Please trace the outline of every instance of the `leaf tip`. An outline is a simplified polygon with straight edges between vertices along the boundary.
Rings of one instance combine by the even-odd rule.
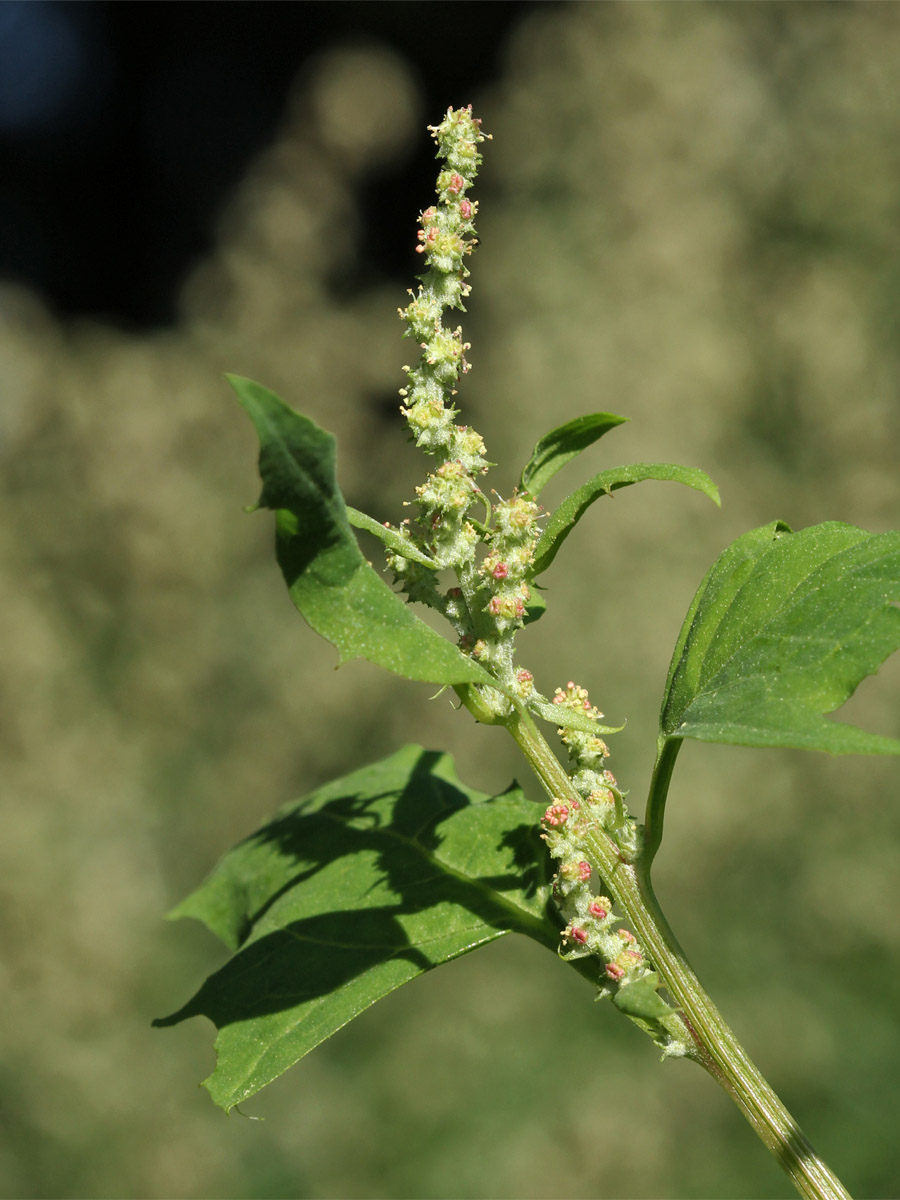
[[[224,373],[224,378],[234,392],[239,402],[243,407],[247,408],[248,401],[252,401],[253,395],[265,390],[258,383],[246,377],[232,373]]]
[[[224,1112],[226,1116],[230,1117],[233,1111],[240,1111],[237,1107],[237,1101],[232,1100],[217,1093],[217,1087],[216,1070],[213,1073],[201,1082],[198,1086],[206,1090],[214,1104]]]

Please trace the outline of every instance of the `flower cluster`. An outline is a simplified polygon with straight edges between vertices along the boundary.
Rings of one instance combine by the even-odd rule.
[[[608,896],[595,893],[591,885],[592,867],[584,856],[583,835],[591,823],[602,824],[595,811],[601,801],[554,802],[546,810],[542,819],[542,836],[558,866],[553,882],[553,896],[566,924],[561,934],[567,959],[595,955],[602,959],[607,982],[622,987],[650,973],[643,955],[631,931],[614,928],[619,919],[612,913],[613,903]]]
[[[600,736],[577,729],[560,727],[557,733],[568,749],[573,768],[570,774],[574,787],[585,800],[594,807],[599,823],[616,843],[622,858],[626,861],[634,861],[640,849],[641,830],[637,823],[628,816],[624,801],[625,794],[619,789],[615,776],[604,766],[609,754],[608,746]],[[599,722],[604,716],[590,701],[587,690],[570,680],[565,689],[557,688],[552,703],[590,717]]]
[[[524,622],[531,593],[527,581],[540,531],[536,526],[540,509],[530,498],[517,494],[491,505],[478,482],[489,466],[482,437],[471,427],[455,423],[458,413],[453,402],[458,382],[469,368],[462,331],[443,325],[445,309],[462,309],[470,289],[466,260],[476,243],[474,223],[478,205],[467,196],[482,158],[477,146],[486,139],[470,107],[448,110],[443,121],[431,129],[444,165],[437,178],[437,202],[421,213],[417,249],[427,264],[417,291],[400,314],[406,325],[405,336],[417,341],[422,351],[418,364],[404,368],[408,378],[402,409],[417,445],[437,460],[437,466],[416,490],[417,519],[413,528],[405,521],[399,532],[434,564],[432,568],[394,548],[388,553],[388,564],[409,599],[423,602],[442,612],[455,627],[460,646],[526,699],[536,695],[530,673],[514,670],[511,639]],[[437,570],[450,568],[459,580],[442,594],[437,585]],[[482,522],[470,514],[474,503],[484,508]]]
[[[436,572],[422,565],[412,557],[406,557],[401,550],[391,550],[386,553],[387,566],[394,574],[395,581],[401,582],[404,591],[411,602],[418,602],[441,611],[443,604],[443,599],[438,591]],[[412,549],[417,548],[410,527],[409,519],[405,519],[396,530]]]
[[[494,527],[489,552],[482,562],[480,568],[491,594],[487,604],[488,612],[495,618],[498,632],[502,635],[521,627],[524,621],[525,609],[531,594],[525,577],[534,560],[534,549],[540,534],[536,522],[540,510],[537,504],[524,496],[514,495],[509,501],[500,500],[493,508]]]
[[[595,877],[587,848],[596,832],[602,831],[615,841],[621,858],[627,861],[639,846],[636,823],[628,818],[614,777],[603,765],[610,752],[601,738],[593,733],[570,727],[558,729],[575,765],[569,776],[580,798],[555,799],[546,809],[541,820],[541,835],[558,867],[552,881],[552,896],[563,920],[561,956],[567,960],[595,957],[602,966],[599,981],[599,995],[613,995],[615,1003],[640,1023],[669,1057],[690,1054],[690,1035],[681,1017],[658,996],[659,976],[632,932],[618,925],[621,919],[613,913],[613,901],[603,891],[604,881]],[[599,722],[603,714],[591,704],[587,691],[570,680],[564,689],[557,689],[552,703]]]
[[[646,1028],[667,1054],[687,1054],[689,1039],[682,1019],[657,993],[660,978],[631,931],[622,927],[607,891],[615,892],[614,880],[595,880],[591,860],[600,830],[614,842],[623,863],[634,862],[640,851],[640,829],[625,811],[624,798],[606,764],[610,752],[601,734],[610,732],[585,689],[571,681],[550,700],[537,691],[531,672],[516,665],[513,652],[515,633],[544,606],[531,593],[541,509],[527,491],[490,502],[478,482],[489,468],[484,441],[473,428],[456,423],[455,388],[469,368],[462,329],[444,326],[445,310],[462,309],[470,290],[466,260],[476,243],[474,222],[478,207],[468,194],[482,159],[477,146],[486,139],[470,107],[448,110],[442,123],[431,128],[444,164],[437,178],[437,202],[421,212],[416,249],[427,266],[406,309],[400,311],[408,336],[422,349],[418,364],[404,368],[409,382],[401,391],[403,411],[416,444],[436,461],[433,469],[416,491],[416,519],[407,519],[385,539],[388,564],[407,597],[442,612],[455,629],[460,649],[483,665],[498,686],[473,684],[455,689],[479,722],[507,722],[523,705],[544,718],[559,716],[559,733],[571,759],[571,791],[548,806],[541,821],[542,835],[557,865],[552,894],[564,922],[561,953],[567,959],[595,958],[599,990]],[[444,572],[456,577],[449,587]]]
[[[469,370],[461,328],[449,329],[442,324],[446,308],[464,309],[463,301],[470,291],[465,260],[476,243],[474,223],[477,205],[466,197],[482,158],[476,147],[486,139],[470,107],[448,111],[441,125],[430,127],[446,165],[437,178],[438,203],[421,213],[417,250],[425,258],[427,270],[419,276],[420,284],[409,305],[399,312],[407,327],[404,335],[418,342],[422,352],[418,365],[404,367],[409,383],[401,392],[405,402],[403,411],[418,446],[439,459],[439,466],[417,490],[420,526],[424,545],[440,567],[459,567],[471,561],[479,535],[465,517],[473,501],[481,495],[476,479],[488,469],[483,440],[476,430],[455,424],[457,413],[452,401],[459,378]]]

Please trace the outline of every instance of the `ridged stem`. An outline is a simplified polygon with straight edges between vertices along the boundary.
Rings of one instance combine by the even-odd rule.
[[[766,1147],[783,1167],[801,1196],[814,1200],[850,1200],[849,1194],[824,1161],[819,1157],[792,1116],[749,1057],[697,979],[659,907],[643,862],[633,865],[623,862],[613,841],[599,828],[585,834],[584,845],[597,871],[661,977],[690,1032],[696,1048],[695,1058],[730,1095]],[[550,798],[561,801],[577,801],[579,797],[555,753],[527,716],[518,712],[505,723]]]

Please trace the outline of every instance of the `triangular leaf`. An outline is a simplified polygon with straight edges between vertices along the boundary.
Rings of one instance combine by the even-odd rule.
[[[591,445],[611,429],[629,420],[611,413],[593,413],[578,417],[552,430],[537,443],[528,462],[523,469],[520,482],[521,488],[527,491],[536,499],[549,480],[569,461]]]
[[[550,566],[562,544],[587,509],[595,500],[616,490],[644,480],[676,481],[698,490],[719,504],[718,490],[706,474],[699,469],[670,464],[648,464],[644,463],[611,468],[600,473],[572,494],[553,512],[535,549],[535,560],[531,570],[532,577],[536,577]]]
[[[360,657],[407,678],[448,685],[472,682],[501,687],[484,669],[420,620],[364,559],[350,527],[344,502],[335,479],[335,438],[287,406],[274,393],[248,379],[227,376],[254,425],[260,441],[259,469],[263,484],[259,505],[276,511],[276,555],[294,603],[311,627],[337,648],[342,662]]]
[[[197,917],[237,952],[179,1012],[154,1023],[165,1026],[195,1015],[207,1015],[218,1027],[216,1071],[204,1082],[215,1102],[227,1110],[259,1090],[371,1004],[425,971],[515,930],[557,949],[559,918],[548,919],[550,859],[539,838],[538,809],[517,787],[493,798],[467,788],[457,778],[449,757],[409,745],[387,759],[335,781],[285,809],[275,819],[226,855],[205,884],[170,915]]]
[[[900,644],[900,532],[871,534],[849,525],[830,522],[792,533],[778,522],[744,535],[723,553],[702,583],[681,632],[671,666],[660,719],[661,739],[687,738],[743,745],[806,748],[834,753],[900,754],[900,742],[826,719]]]

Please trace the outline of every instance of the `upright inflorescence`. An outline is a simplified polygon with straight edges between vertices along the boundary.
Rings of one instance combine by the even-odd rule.
[[[393,549],[387,560],[406,596],[440,610],[455,627],[461,649],[477,658],[489,671],[524,697],[532,694],[530,673],[513,669],[512,638],[525,621],[530,592],[527,577],[540,531],[536,525],[540,510],[533,501],[516,493],[492,505],[478,483],[489,467],[482,438],[473,428],[455,423],[458,412],[453,402],[459,380],[469,370],[461,328],[444,327],[445,309],[463,309],[470,288],[466,260],[476,244],[474,221],[478,205],[468,194],[482,159],[478,147],[486,138],[470,107],[448,110],[440,126],[430,127],[444,165],[437,178],[437,202],[421,214],[417,249],[427,264],[408,306],[399,312],[407,327],[404,335],[418,342],[422,352],[418,364],[404,368],[408,377],[402,409],[417,445],[437,460],[437,466],[416,490],[417,520],[401,524],[400,533],[432,560],[433,570]],[[450,568],[459,581],[442,593],[437,585],[436,571]],[[470,510],[479,504],[479,520]]]
[[[542,820],[542,835],[557,865],[552,894],[566,924],[561,934],[565,958],[597,957],[600,990],[645,1027],[669,1055],[687,1053],[689,1040],[680,1017],[657,994],[659,979],[631,931],[619,927],[610,897],[592,887],[593,872],[585,840],[600,830],[613,841],[623,864],[635,861],[640,849],[640,829],[626,812],[623,795],[605,764],[609,753],[599,712],[590,702],[586,690],[571,682],[549,701],[536,690],[531,672],[514,664],[513,638],[527,620],[541,509],[527,493],[489,500],[478,483],[489,467],[483,440],[474,429],[456,423],[455,388],[469,368],[461,329],[444,326],[446,309],[462,310],[470,289],[466,260],[476,244],[474,221],[478,205],[467,196],[482,160],[478,148],[486,137],[470,107],[448,110],[442,123],[431,128],[444,164],[437,178],[437,202],[421,213],[417,249],[427,264],[408,306],[400,312],[408,336],[422,348],[418,364],[404,368],[408,378],[402,409],[417,445],[437,462],[416,493],[417,518],[404,520],[389,542],[388,564],[406,596],[440,611],[454,626],[460,649],[477,660],[500,685],[456,689],[478,720],[505,721],[515,712],[515,697],[543,716],[560,715],[560,734],[572,762],[570,777],[574,794],[550,804]],[[453,573],[456,581],[444,588],[441,572]]]
[[[445,308],[464,310],[464,300],[470,290],[465,260],[476,244],[474,221],[478,204],[467,197],[482,158],[476,147],[486,139],[470,107],[448,111],[440,125],[430,128],[446,165],[437,178],[438,203],[421,213],[417,250],[425,257],[426,267],[409,305],[399,313],[407,326],[404,336],[415,340],[423,350],[418,364],[404,368],[410,382],[401,392],[406,404],[402,409],[418,446],[438,459],[439,465],[418,490],[419,522],[425,546],[440,566],[459,568],[471,560],[479,537],[475,527],[465,520],[469,509],[481,493],[476,479],[488,469],[483,440],[475,430],[454,423],[458,412],[452,402],[460,377],[469,370],[465,355],[470,346],[463,341],[461,328],[447,329],[443,323]]]

